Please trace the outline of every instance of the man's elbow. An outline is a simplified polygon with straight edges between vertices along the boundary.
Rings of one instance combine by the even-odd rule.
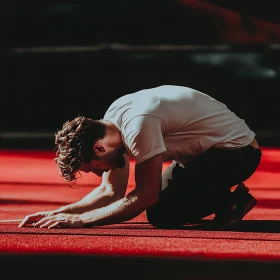
[[[156,191],[153,190],[149,191],[145,191],[147,192],[143,193],[144,201],[146,202],[145,205],[146,203],[146,208],[147,208],[153,205],[159,201],[159,193]]]
[[[135,191],[131,193],[126,197],[127,199],[131,204],[135,204],[135,202],[138,206],[139,210],[143,211],[150,207],[159,201],[159,195],[157,192],[148,190],[143,191],[135,190]]]
[[[107,197],[112,201],[111,203],[123,198],[124,198],[125,194],[118,193],[111,185],[107,185],[105,186],[104,187],[104,192]]]

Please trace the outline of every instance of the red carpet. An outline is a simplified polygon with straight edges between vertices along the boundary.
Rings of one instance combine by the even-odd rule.
[[[94,270],[105,277],[119,277],[123,279],[121,271],[130,268],[129,272],[144,269],[132,278],[137,279],[149,278],[182,279],[187,276],[193,279],[226,279],[234,279],[243,275],[247,278],[253,275],[256,280],[266,275],[280,272],[280,221],[280,149],[264,148],[262,161],[257,171],[246,183],[250,188],[251,192],[258,200],[257,206],[234,228],[222,231],[204,230],[186,225],[183,230],[158,230],[149,225],[143,213],[131,221],[116,225],[112,225],[87,229],[41,229],[30,227],[20,228],[14,223],[0,225],[1,238],[0,243],[1,256],[0,263],[16,263],[18,267],[28,270],[29,262],[36,263],[36,268],[43,266],[46,262],[54,265],[55,260],[71,266],[68,270],[68,276],[73,276],[75,262],[80,267],[85,263]],[[58,174],[54,160],[54,152],[38,151],[22,151],[2,150],[0,154],[1,194],[0,219],[16,219],[35,212],[54,209],[62,205],[76,201],[93,189],[102,180],[93,174],[84,174],[71,189]],[[133,166],[132,168],[129,184],[133,188]],[[86,267],[79,273],[85,273]],[[12,272],[17,274],[17,269]]]

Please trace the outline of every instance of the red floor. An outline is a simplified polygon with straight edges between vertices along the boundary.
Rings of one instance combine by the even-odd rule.
[[[187,226],[181,230],[158,230],[148,224],[144,212],[133,220],[117,225],[112,225],[87,229],[41,229],[30,227],[18,228],[16,223],[6,224],[0,224],[0,252],[6,257],[5,253],[20,254],[32,253],[41,254],[47,253],[51,254],[64,253],[68,255],[77,255],[110,257],[115,256],[119,258],[127,256],[134,257],[150,257],[154,259],[165,257],[170,261],[178,259],[212,261],[218,261],[222,262],[226,260],[242,262],[255,261],[263,263],[280,261],[280,221],[280,149],[264,148],[262,161],[256,173],[246,182],[252,193],[258,200],[257,206],[238,225],[231,229],[222,231],[204,230]],[[54,209],[62,205],[76,201],[82,197],[98,184],[101,179],[93,174],[84,174],[77,185],[78,189],[71,188],[59,177],[53,158],[55,153],[43,151],[21,151],[1,150],[0,155],[1,192],[0,199],[0,219],[16,219],[35,212]],[[129,185],[133,188],[133,167],[132,169]]]

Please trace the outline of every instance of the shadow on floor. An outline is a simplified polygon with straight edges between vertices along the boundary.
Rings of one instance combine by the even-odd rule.
[[[236,225],[225,228],[218,228],[214,226],[211,220],[205,220],[202,224],[192,225],[185,225],[180,229],[191,230],[212,230],[227,231],[248,232],[253,232],[274,233],[280,233],[280,221],[276,220],[243,220],[241,221],[237,224]]]

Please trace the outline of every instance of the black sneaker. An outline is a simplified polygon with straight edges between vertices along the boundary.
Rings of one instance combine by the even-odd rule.
[[[236,190],[232,193],[233,203],[228,209],[220,213],[217,213],[213,221],[217,227],[228,227],[233,225],[237,223],[256,205],[257,201],[250,193],[249,195],[249,189],[242,183],[237,186]]]

